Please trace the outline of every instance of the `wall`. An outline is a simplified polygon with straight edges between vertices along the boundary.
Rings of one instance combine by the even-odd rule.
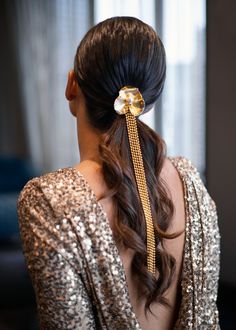
[[[236,202],[236,96],[236,0],[209,0],[207,4],[207,93],[207,181],[207,185],[210,193],[218,205],[219,222],[222,238],[221,242],[222,246],[221,279],[229,284],[236,285],[236,209],[235,211]]]

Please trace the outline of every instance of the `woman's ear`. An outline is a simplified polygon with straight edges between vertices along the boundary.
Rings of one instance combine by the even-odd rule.
[[[75,74],[73,70],[70,70],[68,74],[67,84],[66,86],[65,95],[67,100],[70,101],[71,101],[76,98],[77,95],[78,97],[78,85],[75,78]]]

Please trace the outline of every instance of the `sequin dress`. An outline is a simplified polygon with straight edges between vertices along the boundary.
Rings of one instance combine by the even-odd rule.
[[[107,329],[128,330],[141,329],[130,302],[125,273],[119,253],[114,241],[108,219],[100,203],[96,200],[96,196],[80,172],[72,168],[64,168],[29,181],[21,193],[18,202],[19,222],[24,254],[36,295],[40,329],[47,330],[54,329],[58,330],[77,329]],[[216,304],[219,269],[219,245],[220,237],[218,228],[216,208],[214,203],[203,184],[196,169],[189,160],[182,157],[169,158],[178,171],[184,187],[186,222],[185,240],[181,281],[182,298],[175,329],[197,329],[201,330],[219,329],[218,314]]]

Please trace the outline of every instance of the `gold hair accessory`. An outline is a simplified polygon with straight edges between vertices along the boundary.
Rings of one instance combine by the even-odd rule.
[[[145,103],[140,92],[139,92],[138,88],[133,87],[129,86],[125,86],[119,91],[119,95],[116,99],[114,103],[114,107],[116,112],[121,115],[125,114],[129,111],[130,111],[132,115],[136,116],[140,115],[143,111],[145,107]]]
[[[140,115],[144,111],[145,103],[141,94],[138,88],[133,87],[129,86],[125,86],[119,91],[119,95],[116,99],[114,103],[114,107],[116,112],[121,115],[125,113],[129,141],[135,176],[139,194],[146,222],[147,248],[147,263],[148,271],[155,276],[156,270],[156,247],[154,230],[154,226],[152,216],[149,196],[141,149],[137,126],[137,122],[135,117]]]

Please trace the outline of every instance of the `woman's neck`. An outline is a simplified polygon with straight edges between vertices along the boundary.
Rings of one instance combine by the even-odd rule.
[[[100,141],[101,135],[97,130],[93,129],[87,122],[86,120],[83,120],[83,118],[79,118],[77,121],[78,140],[80,156],[80,162],[84,161],[85,160],[92,160],[96,162],[100,163],[100,159],[98,149]]]

